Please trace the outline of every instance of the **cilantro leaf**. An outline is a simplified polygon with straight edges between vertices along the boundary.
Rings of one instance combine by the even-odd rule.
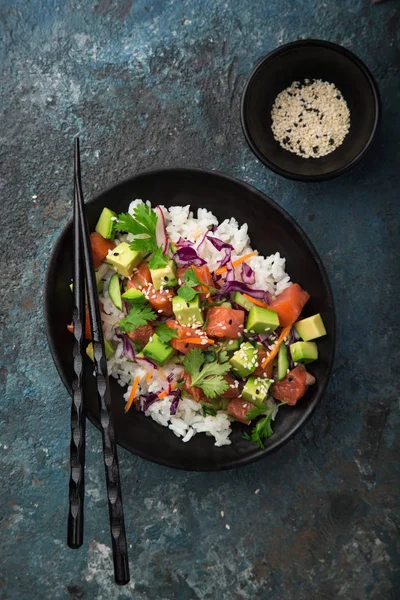
[[[225,363],[229,360],[229,356],[226,350],[221,350],[218,354],[218,361],[221,363]]]
[[[201,282],[197,276],[192,266],[190,268],[186,270],[183,276],[183,280],[186,285],[190,287],[195,287],[193,286],[201,285]]]
[[[155,231],[158,219],[156,213],[152,210],[150,206],[145,203],[139,203],[135,208],[133,212],[134,219],[136,220],[138,230],[137,233],[145,233],[149,235],[155,235]]]
[[[205,358],[201,350],[197,349],[193,349],[186,354],[184,361],[184,366],[187,373],[192,377],[192,373],[193,374],[199,371],[204,362]]]
[[[252,404],[254,404],[253,408],[249,410],[249,411],[246,415],[246,419],[251,420],[255,419],[260,416],[266,413],[266,411],[268,411],[271,409],[264,402],[254,401],[253,399]]]
[[[174,329],[169,327],[164,323],[161,322],[157,324],[156,329],[155,331],[158,336],[162,342],[167,343],[174,338],[178,338],[178,333],[177,329]]]
[[[177,289],[177,295],[183,299],[187,302],[189,302],[195,298],[197,294],[197,292],[190,287],[186,285],[185,285]]]
[[[213,399],[218,395],[222,395],[228,388],[228,384],[223,377],[231,368],[230,363],[220,364],[217,361],[205,363],[205,355],[197,348],[191,350],[185,357],[183,364],[185,370],[190,376],[192,386],[200,387],[209,398]]]
[[[116,231],[121,230],[132,234],[136,236],[139,235],[146,237],[135,238],[129,246],[133,250],[148,252],[156,252],[157,248],[156,234],[157,216],[155,212],[146,203],[141,203],[134,208],[133,216],[127,213],[122,213],[118,215],[118,219],[114,223],[114,228]]]
[[[165,267],[169,264],[168,263],[169,259],[163,255],[161,247],[158,247],[154,255],[148,264],[149,268],[153,270]]]
[[[155,252],[157,248],[156,243],[149,237],[145,237],[141,238],[137,237],[131,242],[130,247],[131,250],[139,251],[145,253],[150,253]]]
[[[205,351],[204,354],[205,362],[212,362],[216,360],[216,356],[215,352],[211,351]]]
[[[203,380],[201,384],[197,384],[203,391],[208,398],[213,399],[218,395],[222,394],[229,388],[228,384],[222,375],[215,375],[212,377],[208,377]],[[228,370],[230,370],[230,366],[228,364]],[[212,364],[218,364],[217,362]]]
[[[156,313],[152,310],[150,306],[133,305],[128,314],[123,320],[119,321],[118,325],[121,331],[122,332],[126,333],[130,331],[133,331],[139,327],[146,325],[148,321],[154,321],[157,317]]]
[[[117,220],[113,222],[113,227],[114,231],[124,231],[128,233],[136,234],[136,223],[133,217],[128,213],[119,213]]]
[[[216,416],[217,415],[217,411],[213,408],[206,405],[203,405],[202,407],[203,417],[205,417],[208,415],[212,416]]]
[[[262,402],[254,402],[255,406],[246,415],[246,419],[254,419],[262,414],[266,415],[258,421],[251,432],[251,436],[246,432],[242,437],[257,444],[260,449],[264,449],[263,440],[272,436],[273,435],[272,422],[272,417],[276,408],[286,404],[285,401],[272,407],[268,406]]]
[[[273,410],[271,413],[258,421],[252,431],[251,436],[251,440],[258,445],[259,449],[264,449],[263,440],[272,436],[273,432],[271,424],[272,414]]]

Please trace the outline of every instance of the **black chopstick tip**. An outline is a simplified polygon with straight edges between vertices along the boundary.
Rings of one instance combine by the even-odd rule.
[[[82,545],[82,543],[71,542],[68,540],[67,539],[67,544],[70,549],[79,549]]]

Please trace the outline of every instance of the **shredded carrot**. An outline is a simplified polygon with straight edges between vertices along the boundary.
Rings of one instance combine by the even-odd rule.
[[[198,279],[201,283],[204,283],[197,268],[193,264],[193,270]],[[201,286],[202,291],[207,293],[208,291],[208,287],[204,285]]]
[[[257,299],[256,299],[245,293],[243,293],[243,295],[246,299],[250,301],[254,304],[263,308],[269,309],[269,306],[265,303]]]
[[[177,384],[176,383],[172,383],[174,384],[171,384],[170,388],[166,390],[163,390],[158,396],[159,399],[163,399],[165,397],[171,392],[175,389]]]
[[[140,380],[140,376],[136,376],[134,380],[130,394],[127,402],[125,406],[125,412],[128,412],[134,400],[138,385]]]
[[[258,252],[254,251],[237,259],[232,262],[233,267],[237,267],[248,259],[258,254]],[[226,272],[227,270],[226,264],[225,266],[220,267],[214,271],[215,276],[216,275],[220,275]]]
[[[268,356],[262,361],[261,366],[264,370],[268,364],[272,361],[273,361],[279,350],[279,348],[285,337],[289,335],[292,327],[291,325],[286,327],[282,330],[282,331],[278,339],[275,343],[273,348]]]
[[[189,338],[184,338],[180,340],[177,341],[179,342],[196,344],[203,345],[207,345],[203,343],[205,339],[207,343],[208,344],[214,344],[215,342],[214,340],[209,338],[195,337],[187,337]]]
[[[145,377],[145,381],[148,383],[150,382],[151,378],[151,374],[152,373],[148,372]]]

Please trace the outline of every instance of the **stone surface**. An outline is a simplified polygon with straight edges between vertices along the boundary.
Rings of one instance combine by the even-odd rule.
[[[394,1],[374,4],[366,0],[319,1],[131,0],[46,0],[4,0],[0,7],[1,122],[0,177],[2,225],[1,295],[0,596],[2,600],[80,599],[191,600],[315,599],[386,600],[400,597],[398,570],[398,433],[399,211],[399,5]],[[120,450],[120,459],[132,577],[124,590],[113,585],[99,432],[88,425],[86,542],[78,552],[66,548],[69,412],[70,401],[56,373],[46,344],[42,305],[43,280],[51,248],[71,213],[72,138],[80,133],[85,187],[92,194],[135,172],[157,166],[186,165],[214,168],[248,181],[274,198],[298,220],[319,250],[331,279],[337,307],[338,341],[335,368],[324,402],[299,435],[272,457],[232,473],[178,473],[146,462]],[[301,37],[317,37],[339,42],[357,53],[373,71],[382,92],[383,120],[376,144],[362,165],[335,181],[307,185],[284,180],[259,164],[244,142],[239,119],[240,96],[246,79],[256,61],[276,46]]]

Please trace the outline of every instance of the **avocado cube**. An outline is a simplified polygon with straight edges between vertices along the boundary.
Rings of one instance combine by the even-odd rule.
[[[127,301],[130,302],[142,302],[146,301],[146,298],[143,293],[139,290],[135,288],[130,288],[124,292],[121,296],[122,299]]]
[[[104,339],[104,343],[106,358],[107,360],[113,355],[115,351],[113,345],[106,339]],[[90,359],[94,362],[94,351],[93,344],[91,341],[86,348],[86,352]]]
[[[229,361],[231,365],[234,372],[240,377],[245,377],[251,374],[256,368],[258,364],[258,351],[248,342],[242,344],[239,350],[235,352]]]
[[[134,269],[142,260],[142,253],[139,251],[131,250],[128,243],[123,242],[117,246],[107,255],[106,259],[107,263],[111,264],[120,275],[128,278],[131,276]]]
[[[278,314],[274,311],[257,306],[254,306],[250,309],[246,325],[246,330],[260,334],[272,332],[279,326],[279,319]]]
[[[153,361],[160,366],[161,366],[168,360],[172,357],[174,353],[174,349],[166,343],[162,342],[155,332],[147,344],[143,349],[143,355],[147,358]]]
[[[170,260],[166,266],[161,268],[155,269],[150,269],[150,272],[155,290],[158,290],[162,287],[174,287],[178,285],[178,280],[176,276],[176,266],[173,260]]]
[[[114,305],[118,310],[122,311],[123,308],[122,305],[120,282],[118,273],[114,273],[110,279],[108,289],[108,294]]]
[[[290,350],[292,358],[294,362],[301,362],[305,364],[314,361],[318,359],[318,350],[317,346],[315,342],[305,342],[299,341],[290,345]]]
[[[263,402],[268,392],[269,388],[271,384],[270,380],[266,378],[257,377],[251,376],[253,377],[249,377],[243,389],[242,394],[242,398],[247,401],[252,402]]]
[[[313,340],[323,336],[327,333],[322,319],[319,313],[312,316],[301,320],[294,324],[294,326],[302,339],[305,342]]]
[[[283,343],[279,346],[278,359],[278,381],[279,381],[286,377],[289,366],[289,360],[287,346]]]
[[[113,222],[117,219],[117,214],[113,211],[107,208],[104,208],[96,225],[95,231],[99,233],[106,239],[113,239],[114,237],[113,226]]]
[[[242,339],[229,339],[229,340],[225,340],[214,345],[213,348],[215,351],[220,352],[218,351],[234,352],[237,350],[239,350]]]
[[[186,301],[178,295],[172,298],[172,303],[173,311],[178,322],[182,325],[195,328],[203,325],[204,321],[202,312],[200,308],[200,302],[198,294],[192,301],[188,302]]]
[[[233,296],[233,302],[240,306],[246,310],[249,311],[254,307],[254,303],[247,299],[243,294],[239,292],[235,292]]]

